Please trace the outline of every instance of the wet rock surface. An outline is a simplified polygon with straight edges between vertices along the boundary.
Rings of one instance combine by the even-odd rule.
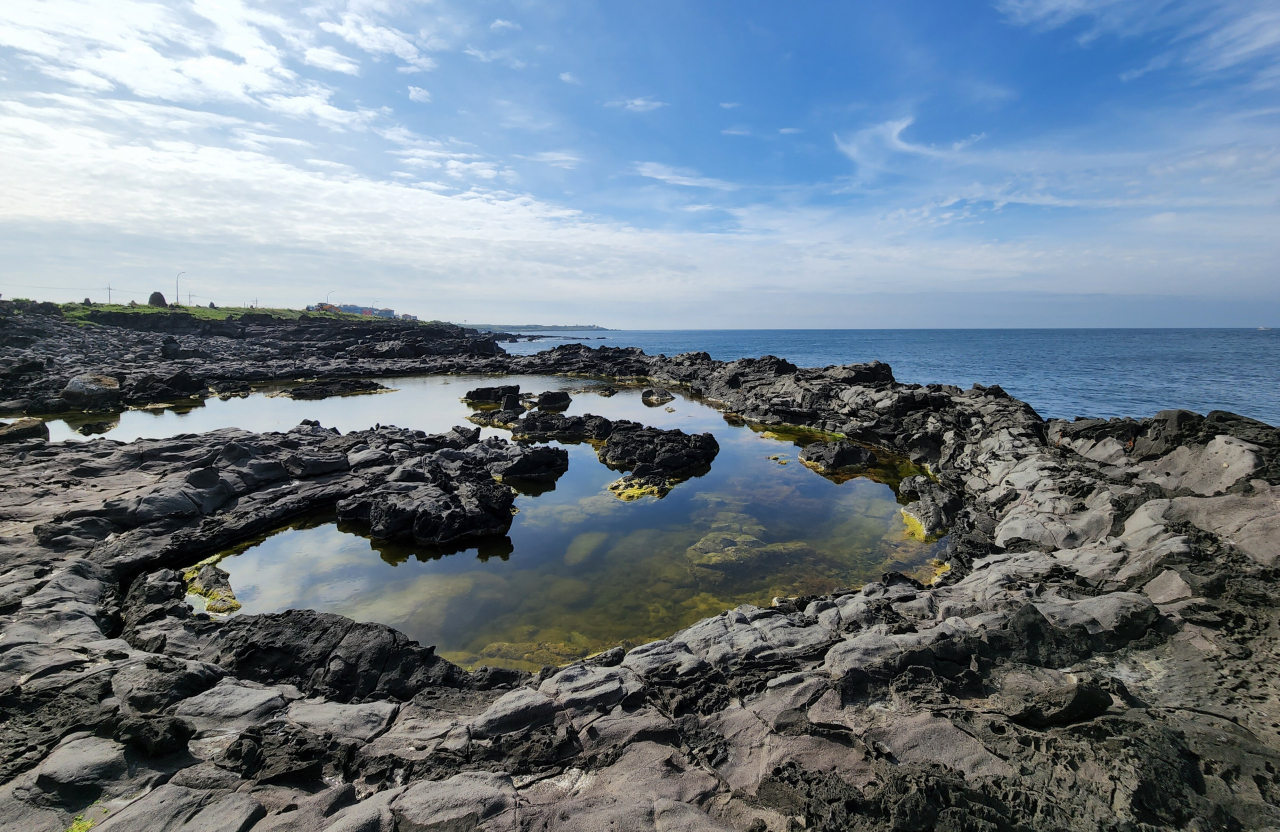
[[[465,672],[388,627],[310,611],[224,618],[193,612],[182,568],[312,510],[353,504],[403,525],[398,506],[416,506],[413,519],[468,516],[442,497],[401,502],[403,494],[442,488],[440,477],[503,489],[510,467],[554,476],[556,465],[461,428],[440,436],[388,427],[342,435],[309,422],[281,435],[229,430],[173,439],[52,445],[37,435],[0,445],[0,830],[65,830],[78,816],[102,829],[376,830],[787,830],[1259,829],[1280,825],[1280,700],[1274,681],[1280,606],[1274,565],[1280,556],[1280,433],[1234,414],[1167,412],[1146,420],[1048,422],[998,388],[899,385],[883,363],[801,370],[776,357],[719,363],[702,354],[652,358],[637,351],[564,347],[527,358],[466,353],[420,358],[320,358],[328,346],[316,343],[310,360],[341,373],[417,365],[417,370],[581,374],[689,392],[759,424],[809,426],[912,457],[937,476],[903,483],[918,513],[946,526],[949,569],[929,586],[893,572],[857,590],[726,611],[662,640],[531,675],[510,671]],[[65,389],[63,323],[5,320],[6,397]],[[744,527],[690,547],[697,569],[758,556],[759,541]],[[589,428],[557,413],[529,412],[546,435]],[[98,338],[92,351],[133,351],[137,332],[121,330],[117,340]],[[116,377],[105,359],[71,369]],[[396,352],[372,341],[357,352]]]

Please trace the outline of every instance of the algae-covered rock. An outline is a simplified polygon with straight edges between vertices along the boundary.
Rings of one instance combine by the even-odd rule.
[[[41,420],[32,418],[18,420],[10,424],[0,425],[0,443],[15,442],[31,439],[48,439],[50,435],[47,425]]]
[[[611,483],[607,487],[608,491],[620,500],[628,502],[640,499],[647,496],[659,498],[665,497],[679,481],[656,475],[640,476],[629,474]]]
[[[199,568],[191,570],[184,574],[189,592],[206,598],[205,610],[210,613],[224,614],[238,611],[242,606],[236,598],[229,582],[229,574],[213,564],[207,564]]]

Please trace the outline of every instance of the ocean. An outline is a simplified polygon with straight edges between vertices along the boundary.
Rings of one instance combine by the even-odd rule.
[[[502,345],[509,353],[528,354],[573,341],[595,346],[640,347],[649,355],[704,351],[720,361],[774,354],[803,367],[881,360],[891,365],[899,382],[998,385],[1032,405],[1045,418],[1149,416],[1163,409],[1180,408],[1200,412],[1226,410],[1280,426],[1280,330],[1230,329],[1152,329],[916,330],[694,330],[543,333],[542,340]]]

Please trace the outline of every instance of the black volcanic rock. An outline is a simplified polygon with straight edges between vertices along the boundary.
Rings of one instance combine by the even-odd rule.
[[[484,387],[476,388],[469,391],[462,397],[464,401],[476,404],[499,404],[508,396],[519,396],[521,388],[517,385],[505,385],[507,386]]]
[[[718,453],[719,446],[714,436],[709,433],[690,435],[678,430],[663,430],[628,421],[615,421],[607,439],[598,452],[601,461],[615,469],[629,471],[637,476],[656,474],[675,476],[710,465]]]
[[[800,460],[809,464],[823,472],[834,472],[848,467],[875,465],[877,459],[874,453],[867,448],[845,440],[838,440],[831,442],[820,442],[807,445],[802,449],[799,455]]]
[[[567,416],[561,413],[532,411],[510,424],[516,438],[537,441],[563,441],[567,442],[600,441],[607,439],[613,429],[614,422],[604,417],[588,414],[581,416]]]
[[[339,379],[337,380],[323,380],[301,384],[287,391],[289,397],[298,400],[316,400],[336,396],[371,393],[384,391],[391,389],[377,382],[366,379]]]

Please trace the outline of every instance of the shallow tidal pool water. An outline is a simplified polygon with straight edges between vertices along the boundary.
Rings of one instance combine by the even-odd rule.
[[[519,495],[509,537],[453,553],[372,539],[329,516],[313,517],[226,553],[218,566],[227,571],[243,615],[307,607],[390,625],[465,667],[488,665],[532,669],[565,663],[605,649],[663,638],[702,618],[744,603],[768,605],[773,597],[819,594],[877,579],[886,569],[925,573],[943,541],[923,542],[911,536],[896,498],[896,481],[915,470],[903,460],[887,460],[866,475],[833,482],[798,462],[799,446],[822,437],[805,431],[771,431],[743,424],[681,394],[666,406],[645,406],[638,388],[620,388],[612,397],[598,394],[608,385],[568,378],[438,376],[383,380],[394,392],[302,402],[263,394],[209,403],[184,413],[130,411],[104,435],[125,440],[233,426],[257,431],[286,430],[308,417],[346,432],[380,423],[441,433],[473,413],[459,398],[473,387],[519,383],[523,392],[569,389],[574,397],[568,413],[590,413],[667,428],[714,433],[721,449],[709,472],[677,485],[666,497],[623,502],[606,489],[621,474],[602,465],[589,444],[566,444],[570,469],[550,490]],[[51,423],[55,438],[72,430]],[[486,428],[484,435],[510,436],[506,431]]]

